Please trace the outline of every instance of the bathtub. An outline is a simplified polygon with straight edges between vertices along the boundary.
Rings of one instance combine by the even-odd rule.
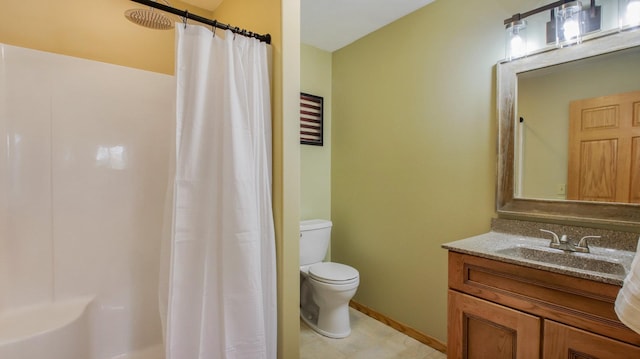
[[[163,346],[159,344],[159,345],[152,346],[141,350],[135,351],[131,353],[125,354],[111,358],[112,359],[166,359],[163,350]]]
[[[0,358],[5,359],[89,359],[89,337],[87,309],[93,298],[79,298],[71,300],[14,309],[0,314]]]
[[[94,298],[78,298],[76,299],[34,306],[24,307],[0,313],[0,359],[94,359],[94,352],[90,346],[91,340],[90,306]],[[96,358],[99,359],[164,359],[163,347],[160,343],[143,349],[107,358]]]

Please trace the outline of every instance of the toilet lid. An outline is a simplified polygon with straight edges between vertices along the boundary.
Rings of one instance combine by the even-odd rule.
[[[339,282],[350,281],[357,278],[359,276],[359,272],[354,268],[344,264],[329,262],[324,262],[316,264],[309,267],[309,273],[310,277],[323,282]]]

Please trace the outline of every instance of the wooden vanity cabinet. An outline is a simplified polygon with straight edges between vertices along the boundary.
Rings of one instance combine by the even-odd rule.
[[[640,335],[630,330],[619,321],[613,309],[619,286],[574,277],[449,251],[448,332],[448,359],[504,358],[517,359],[640,359]]]

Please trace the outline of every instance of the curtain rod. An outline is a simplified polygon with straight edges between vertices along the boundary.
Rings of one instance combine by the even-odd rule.
[[[269,44],[271,43],[271,35],[267,34],[263,35],[252,32],[236,27],[213,20],[202,17],[188,12],[188,10],[182,10],[150,0],[131,0],[131,1],[152,7],[178,16],[225,30],[229,30],[237,34],[248,37],[252,37]]]

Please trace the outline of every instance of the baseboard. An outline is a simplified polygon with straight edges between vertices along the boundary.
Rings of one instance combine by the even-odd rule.
[[[435,349],[443,353],[446,353],[446,344],[415,329],[407,326],[388,317],[364,305],[352,300],[349,304],[351,307],[374,319],[395,329],[414,339]]]

